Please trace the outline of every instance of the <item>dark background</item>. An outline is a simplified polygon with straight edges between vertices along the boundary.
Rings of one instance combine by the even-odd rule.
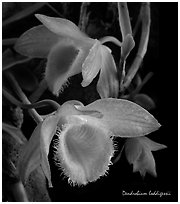
[[[153,76],[144,87],[141,92],[147,94],[152,97],[156,104],[156,108],[150,112],[155,116],[162,126],[159,130],[147,136],[153,140],[160,143],[165,144],[167,148],[153,153],[156,163],[157,179],[148,174],[143,180],[139,173],[132,173],[132,167],[127,162],[124,153],[117,163],[110,167],[109,175],[98,180],[94,183],[90,183],[84,187],[72,187],[67,183],[67,179],[62,176],[60,170],[59,171],[51,161],[52,175],[54,188],[49,190],[52,201],[120,201],[177,201],[178,183],[178,100],[177,96],[178,78],[177,50],[178,40],[177,35],[178,21],[178,3],[151,3],[151,28],[150,39],[147,53],[144,59],[143,65],[140,72],[143,77],[151,70],[154,74]],[[92,3],[91,10],[93,11],[91,18],[94,18],[94,25],[92,24],[88,31],[90,36],[98,38],[110,34],[120,39],[117,24],[107,31],[103,33],[103,28],[97,19],[103,18],[107,22],[111,22],[112,15],[111,11],[107,16],[107,3]],[[85,104],[92,102],[98,96],[96,92],[91,90],[92,86],[84,89],[80,86],[81,76],[79,75],[71,78],[69,87],[62,93],[58,99],[59,103],[74,99],[80,100]],[[12,37],[17,37],[31,27],[40,24],[32,15],[23,20],[15,23],[8,27],[3,29],[3,38]],[[169,196],[138,196],[123,196],[121,191],[132,192],[144,192],[148,193],[151,189],[152,192],[157,191],[172,194]],[[79,16],[80,3],[70,3],[67,18],[77,24]],[[128,3],[130,16],[136,16],[139,6],[137,3]],[[26,135],[30,135],[33,129],[34,123],[30,127],[28,118],[23,125],[23,130]],[[46,8],[44,8],[38,12],[51,16],[55,16],[54,13]],[[53,99],[55,98],[47,91],[43,97],[46,98],[47,96]],[[119,54],[117,48],[111,47],[115,56]],[[51,4],[54,6],[61,11],[62,7],[55,3]],[[122,146],[121,138],[116,140],[120,147]],[[53,150],[51,150],[50,155],[51,156]]]

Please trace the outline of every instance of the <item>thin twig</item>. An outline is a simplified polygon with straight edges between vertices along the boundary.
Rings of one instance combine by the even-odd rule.
[[[15,105],[25,109],[39,108],[42,107],[49,105],[52,106],[55,110],[59,109],[60,105],[56,102],[52,100],[47,99],[45,100],[40,101],[36,103],[30,104],[24,104],[20,102],[15,98],[7,91],[3,88],[2,91],[3,95],[10,101]]]
[[[6,76],[10,79],[12,83],[12,87],[18,96],[22,101],[25,104],[31,104],[31,103],[26,96],[20,87],[18,83],[10,71],[7,71]],[[41,122],[42,121],[43,121],[42,117],[37,113],[35,109],[30,109],[28,110],[30,114],[36,122],[37,123]]]

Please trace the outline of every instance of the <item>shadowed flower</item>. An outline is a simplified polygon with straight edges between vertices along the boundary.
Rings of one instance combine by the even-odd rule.
[[[146,137],[138,137],[136,138],[132,138],[127,140],[125,144],[125,150],[127,159],[130,164],[133,164],[133,172],[135,172],[139,171],[142,176],[144,177],[146,173],[147,172],[148,172],[154,176],[157,176],[155,162],[154,158],[151,151],[156,151],[161,149],[166,148],[166,146],[155,142]]]
[[[47,58],[47,63],[45,73],[45,78],[47,82],[49,88],[55,95],[59,95],[63,88],[67,83],[68,78],[81,72],[83,77],[82,85],[83,87],[88,86],[100,71],[99,80],[97,84],[97,90],[101,98],[113,97],[117,97],[119,84],[117,78],[117,71],[115,62],[111,54],[111,50],[106,46],[101,44],[110,41],[116,43],[119,47],[121,44],[116,38],[112,37],[106,37],[101,40],[94,39],[90,38],[80,31],[78,27],[75,24],[68,20],[60,18],[49,17],[44,15],[37,14],[36,16],[44,25],[37,26],[25,32],[17,41],[15,47],[16,51],[23,55],[31,57]]]
[[[77,101],[70,101],[65,103],[53,114],[47,116],[45,120],[38,125],[34,131],[20,159],[19,169],[22,180],[25,182],[31,172],[40,165],[49,182],[49,186],[52,186],[51,179],[51,173],[48,158],[50,144],[54,135],[59,136],[54,143],[55,149],[55,161],[62,170],[72,184],[85,185],[96,180],[107,173],[114,152],[113,139],[114,137],[133,138],[146,135],[158,129],[160,125],[154,117],[144,109],[132,102],[126,100],[109,98],[107,99],[100,99],[86,106]]]

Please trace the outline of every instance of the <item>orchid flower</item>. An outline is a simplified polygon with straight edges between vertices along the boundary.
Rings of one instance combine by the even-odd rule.
[[[85,185],[98,179],[107,174],[109,167],[112,164],[111,159],[114,154],[114,144],[113,139],[117,137],[134,139],[139,138],[152,132],[157,130],[160,126],[157,120],[147,111],[138,105],[127,100],[110,98],[106,99],[100,99],[86,106],[84,106],[80,101],[69,101],[65,103],[55,112],[45,118],[44,121],[39,123],[35,129],[22,155],[18,166],[21,177],[24,183],[31,172],[41,165],[41,166],[50,186],[52,186],[50,166],[48,160],[48,156],[50,145],[54,135],[57,135],[57,139],[54,141],[55,153],[55,162],[59,168],[60,167],[70,183],[74,185]],[[134,149],[130,149],[126,148],[126,154],[133,154]],[[142,148],[146,149],[146,142],[140,144]],[[151,150],[149,146],[147,150]],[[132,141],[128,139],[129,143]]]
[[[83,79],[81,85],[84,87],[88,86],[100,71],[99,79],[97,85],[97,90],[101,98],[114,97],[118,96],[119,85],[117,77],[117,72],[116,65],[110,49],[102,43],[109,41],[116,43],[119,47],[123,44],[115,38],[110,36],[99,40],[91,38],[79,30],[79,28],[73,23],[67,19],[50,17],[44,15],[36,14],[36,17],[44,24],[32,28],[24,33],[17,41],[14,49],[21,54],[30,57],[47,58],[47,63],[45,72],[45,76],[49,89],[53,94],[58,95],[62,91],[64,86],[67,84],[68,78],[82,72]]]
[[[155,164],[155,161],[151,151],[156,151],[161,149],[166,148],[166,146],[155,142],[146,137],[139,137],[135,138],[131,138],[126,141],[125,146],[125,150],[127,159],[130,164],[133,164],[133,171],[135,172],[139,171],[142,176],[144,177],[147,171],[148,172],[155,177],[157,176]]]

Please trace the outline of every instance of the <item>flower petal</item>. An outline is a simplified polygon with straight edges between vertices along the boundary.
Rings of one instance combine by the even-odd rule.
[[[49,17],[44,15],[38,14],[35,15],[35,16],[51,31],[56,34],[63,37],[74,39],[82,40],[86,42],[87,43],[92,41],[93,40],[80,31],[78,27],[72,22],[66,19],[61,18]]]
[[[68,79],[68,78],[76,74],[80,73],[82,68],[82,64],[86,56],[89,49],[88,47],[84,48],[80,47],[73,41],[69,40],[64,40],[66,41],[60,42],[55,46],[53,48],[49,54],[48,57],[47,65],[45,74],[45,78],[47,82],[49,88],[53,93],[53,94],[57,95],[64,89],[62,89],[64,84],[65,86]]]
[[[40,153],[40,136],[41,122],[35,129],[30,138],[29,141],[25,144],[24,149],[19,159],[18,168],[17,166],[19,173],[20,177],[23,182],[26,182],[31,172],[35,170],[39,166],[41,162]]]
[[[69,179],[73,184],[85,185],[89,182],[96,181],[99,177],[104,175],[108,169],[109,164],[114,151],[112,139],[109,136],[108,131],[98,122],[100,121],[92,120],[88,117],[78,116],[71,116],[72,118],[69,117],[67,125],[63,128],[59,136],[57,143],[55,144],[57,151],[56,153],[57,163],[62,168],[64,173]]]
[[[15,45],[15,50],[19,53],[25,56],[31,57],[46,58],[51,48],[56,44],[59,39],[59,37],[55,34],[47,29],[45,26],[41,25],[39,26],[37,26],[30,29],[21,35],[18,39]]]
[[[73,115],[86,115],[98,118],[101,118],[103,116],[102,113],[97,110],[86,110],[86,109],[82,103],[81,102],[72,100],[72,101],[65,102],[59,109],[57,112],[57,114],[59,117],[60,118],[66,117],[66,119],[69,115],[71,117]]]
[[[111,56],[111,51],[107,47],[102,45],[101,48],[102,62],[102,66],[99,78],[97,85],[97,90],[101,98],[107,98],[112,97],[117,98],[118,96],[119,87],[119,83],[117,78],[117,74],[116,65],[112,55]]]
[[[56,131],[57,127],[57,125],[59,118],[57,115],[53,115],[48,117],[43,121],[40,133],[40,142],[41,156],[42,158],[41,163],[43,171],[47,179],[48,179],[49,187],[52,187],[51,177],[51,173],[49,164],[48,159],[49,149],[51,141]]]
[[[94,44],[90,50],[90,51],[84,62],[82,66],[82,72],[83,80],[81,84],[84,87],[88,86],[91,83],[98,73],[102,66],[102,61],[101,46],[102,46],[98,40],[94,40]]]
[[[141,175],[142,176],[144,177],[146,173],[147,172],[148,172],[152,175],[156,177],[157,175],[156,170],[156,166],[154,158],[151,152],[152,151],[150,151],[143,149],[142,150],[142,151],[137,161],[135,162],[134,163],[133,168],[133,172],[135,172],[139,171]]]
[[[103,116],[99,119],[110,129],[114,136],[127,137],[133,137],[142,136],[150,133],[156,130],[160,127],[160,125],[156,119],[147,111],[138,105],[134,103],[127,100],[119,99],[107,98],[109,99],[103,99],[97,100],[94,102],[84,107],[80,107],[79,110],[92,110],[100,112]]]
[[[151,150],[149,151],[155,151],[160,150],[166,148],[167,148],[167,146],[162,144],[157,143],[153,141],[146,137],[141,137],[143,138],[138,138],[139,142],[140,142],[149,149]]]

